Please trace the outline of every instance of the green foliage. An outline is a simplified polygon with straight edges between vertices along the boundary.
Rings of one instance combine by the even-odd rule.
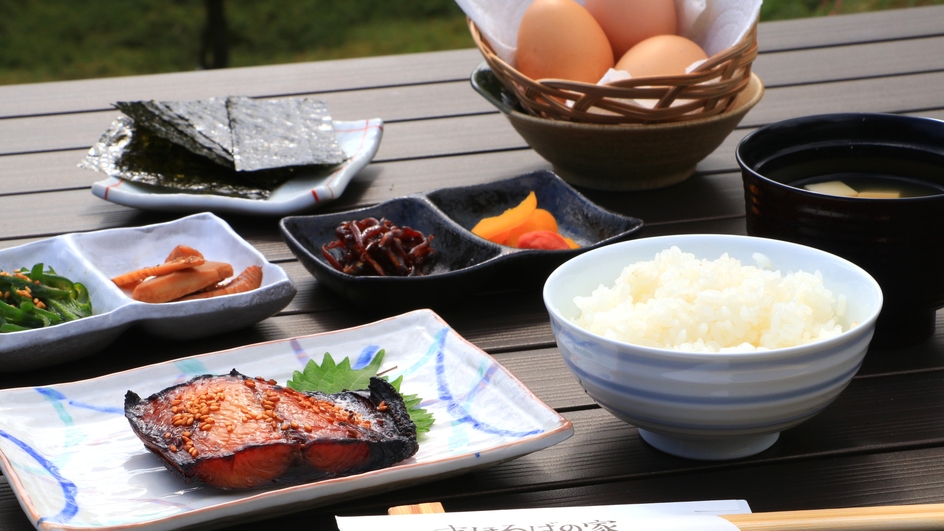
[[[376,376],[382,363],[386,351],[380,350],[366,367],[358,370],[352,369],[349,358],[345,357],[340,363],[336,363],[330,353],[325,353],[321,366],[310,359],[303,371],[294,371],[292,379],[287,382],[288,387],[301,391],[318,391],[330,394],[348,390],[367,389],[371,376]],[[401,393],[409,415],[416,426],[418,434],[427,433],[434,422],[434,416],[426,410],[419,407],[422,400],[417,394],[404,395]],[[390,383],[399,394],[402,381],[402,376]]]
[[[308,0],[289,2],[230,2],[226,4],[229,23],[234,46],[238,48],[244,45],[251,49],[287,51],[299,51],[340,46],[349,40],[349,32],[357,27],[368,26],[379,27],[392,21],[419,21],[463,16],[454,0],[401,0],[393,2],[386,0],[349,0],[340,2],[327,0]]]
[[[944,4],[944,0],[765,0],[761,9],[761,21],[778,20],[855,13],[880,10]]]
[[[129,3],[110,0],[0,0],[0,84],[19,83],[183,71],[199,69],[202,32],[206,14],[203,0],[137,0]],[[464,22],[464,15],[453,0],[343,0],[296,0],[288,2],[252,2],[244,0],[228,0],[224,4],[228,29],[230,66],[234,67],[472,47],[473,43]]]
[[[4,41],[0,48],[0,82],[20,82],[49,79],[72,79],[125,74],[139,72],[158,72],[190,70],[194,67],[202,21],[200,2],[142,0],[132,3],[109,2],[102,0],[46,0],[42,1],[0,0],[0,33]]]

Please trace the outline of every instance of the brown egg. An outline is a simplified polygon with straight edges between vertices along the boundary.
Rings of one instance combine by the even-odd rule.
[[[660,35],[645,40],[636,45],[623,55],[614,68],[629,72],[633,78],[653,76],[681,75],[686,73],[686,69],[694,62],[707,59],[706,53],[694,42],[681,36],[671,35]]]
[[[518,70],[532,79],[555,78],[596,84],[613,65],[614,57],[606,36],[598,24],[585,8],[572,0],[535,0],[525,11],[519,28],[516,57]]]
[[[674,0],[585,0],[584,6],[598,22],[607,36],[616,58],[622,57],[628,50],[643,40],[658,35],[677,34],[677,15]]]

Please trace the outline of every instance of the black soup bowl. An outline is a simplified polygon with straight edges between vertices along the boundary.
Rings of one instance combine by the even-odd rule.
[[[944,306],[944,121],[886,114],[847,113],[803,117],[775,123],[752,132],[739,143],[736,153],[745,189],[747,231],[749,235],[774,238],[819,248],[852,261],[870,273],[879,282],[886,300],[871,345],[881,348],[906,346],[926,339],[934,333],[936,310]],[[806,185],[839,181],[863,195],[847,196],[811,191]],[[871,189],[893,190],[903,195],[894,199],[883,193],[866,193]]]

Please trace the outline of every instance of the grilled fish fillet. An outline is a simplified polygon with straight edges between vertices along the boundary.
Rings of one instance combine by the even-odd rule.
[[[145,399],[129,390],[125,398],[125,415],[134,431],[148,449],[161,458],[167,468],[188,481],[195,480],[223,489],[253,488],[279,481],[307,481],[353,474],[389,466],[412,456],[418,449],[415,426],[410,419],[401,397],[391,385],[383,379],[371,378],[368,391],[346,391],[332,395],[298,391],[277,385],[274,381],[244,376],[234,369],[229,375],[204,375],[163,390]]]

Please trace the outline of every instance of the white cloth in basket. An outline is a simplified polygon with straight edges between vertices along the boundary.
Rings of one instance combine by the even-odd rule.
[[[709,57],[734,45],[748,32],[759,15],[762,0],[675,0],[678,16],[679,34],[699,44]],[[518,28],[524,12],[533,0],[455,0],[468,17],[472,19],[498,56],[511,66],[516,67],[515,55]],[[575,0],[582,5],[584,0]]]

